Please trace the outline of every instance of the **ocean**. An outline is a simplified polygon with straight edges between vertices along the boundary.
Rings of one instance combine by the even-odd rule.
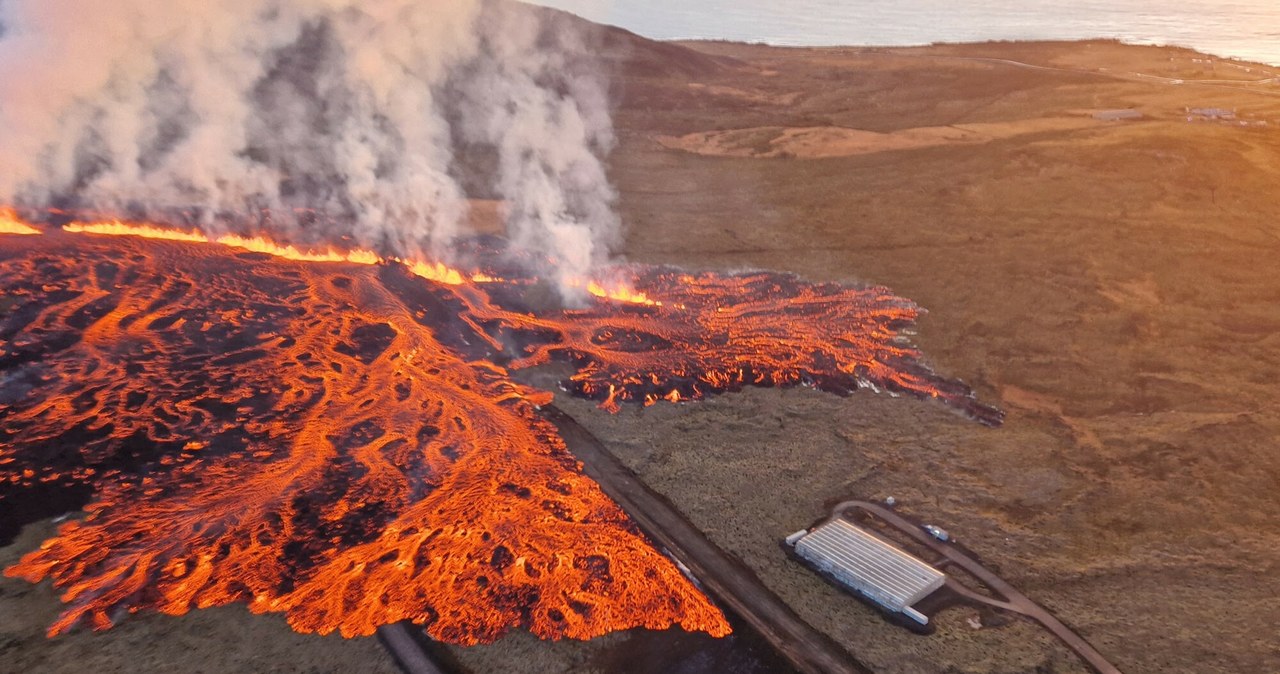
[[[1240,58],[1280,66],[1280,0],[1203,0],[1196,2],[1157,0],[1077,0],[1068,3],[1055,0],[820,0],[648,0],[644,2],[611,2],[607,0],[534,0],[539,4],[561,8],[595,21],[621,26],[648,37],[659,39],[708,38],[798,46],[846,45],[899,46],[946,42],[1105,38],[1117,38],[1134,44],[1161,44],[1185,46],[1220,56]]]

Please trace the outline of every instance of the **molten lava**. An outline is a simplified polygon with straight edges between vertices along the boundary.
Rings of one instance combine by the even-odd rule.
[[[41,233],[40,229],[35,228],[20,220],[18,216],[14,210],[0,208],[0,234],[37,235]]]
[[[627,283],[584,281],[595,301],[584,308],[532,311],[523,298],[533,281],[434,264],[388,260],[366,251],[308,251],[277,243],[118,223],[74,224],[38,237],[0,237],[0,523],[9,528],[46,514],[30,505],[60,493],[93,493],[84,520],[73,522],[5,572],[35,582],[52,577],[69,606],[49,631],[60,634],[82,620],[106,629],[118,611],[156,610],[171,614],[243,600],[254,612],[283,611],[297,631],[361,635],[394,621],[411,619],[440,640],[465,644],[492,641],[511,628],[526,628],[543,638],[588,638],[622,628],[679,626],[721,636],[730,630],[723,616],[582,472],[554,428],[536,411],[552,397],[513,381],[508,371],[558,361],[576,368],[565,388],[615,410],[622,401],[692,400],[749,385],[809,385],[843,394],[867,386],[941,399],[986,423],[999,423],[999,412],[977,403],[964,385],[935,376],[900,337],[919,309],[883,289],[853,289],[770,273],[726,276],[631,266]],[[15,217],[0,217],[0,233],[33,229]]]
[[[200,243],[212,243],[302,262],[348,262],[357,264],[374,265],[382,261],[378,254],[365,250],[357,250],[342,252],[333,249],[321,250],[301,250],[292,245],[278,243],[263,237],[247,237],[235,235],[226,235],[212,239],[200,231],[175,229],[146,224],[135,224],[116,221],[86,223],[73,221],[62,228],[68,232],[118,236],[132,236],[151,239]]]

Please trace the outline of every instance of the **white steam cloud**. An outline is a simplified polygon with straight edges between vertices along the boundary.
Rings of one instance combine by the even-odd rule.
[[[592,57],[591,35],[524,5],[491,0],[0,0],[0,202],[33,207],[70,206],[156,217],[181,208],[210,228],[269,209],[275,234],[310,242],[335,236],[402,254],[445,254],[466,218],[468,196],[505,200],[508,233],[515,244],[550,258],[564,277],[582,274],[604,257],[619,228],[602,160],[614,143],[605,80]],[[318,209],[326,218],[293,218],[293,209]]]

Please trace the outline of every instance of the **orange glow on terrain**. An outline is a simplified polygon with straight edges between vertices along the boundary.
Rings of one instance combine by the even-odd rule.
[[[11,209],[0,209],[0,234],[36,235],[41,234],[41,230],[31,226],[20,220],[15,212]]]
[[[806,283],[786,274],[715,275],[646,267],[627,268],[629,302],[600,299],[583,308],[530,308],[522,295],[529,281],[423,263],[396,264],[365,252],[305,251],[272,242],[247,244],[162,228],[104,223],[0,241],[0,375],[0,521],[36,495],[84,491],[88,512],[5,572],[35,582],[50,578],[63,592],[66,609],[48,631],[57,635],[80,623],[105,630],[118,615],[145,609],[177,615],[196,608],[244,601],[253,612],[283,612],[297,631],[366,636],[383,624],[412,619],[439,640],[462,644],[489,642],[516,627],[546,638],[586,638],[635,627],[729,633],[724,615],[663,556],[583,471],[539,410],[552,396],[514,381],[509,371],[556,361],[575,368],[565,388],[615,411],[623,402],[681,402],[750,385],[807,385],[842,394],[870,386],[941,400],[986,423],[1000,423],[1000,412],[976,402],[967,387],[932,374],[900,337],[919,309],[884,290]]]
[[[159,240],[207,243],[211,240],[203,233],[198,231],[155,226],[146,224],[132,224],[115,221],[108,222],[72,222],[62,226],[64,230],[72,233],[111,236],[128,236]]]
[[[342,252],[331,249],[319,251],[299,249],[292,245],[277,243],[263,237],[247,237],[235,235],[225,235],[212,239],[202,232],[151,225],[112,221],[87,223],[72,222],[63,226],[65,232],[115,236],[128,236],[160,240],[202,243],[214,243],[291,260],[306,262],[346,262],[371,265],[381,263],[381,258],[371,251],[361,250]]]
[[[648,298],[645,294],[636,292],[625,288],[607,288],[595,282],[589,282],[587,288],[588,292],[595,297],[614,300],[628,303],[655,306],[661,306],[662,303]]]

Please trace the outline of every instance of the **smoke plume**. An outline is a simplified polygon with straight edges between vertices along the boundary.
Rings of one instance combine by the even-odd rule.
[[[545,21],[545,13],[526,6],[492,0],[0,0],[0,202],[35,208],[70,207],[159,219],[181,211],[212,230],[252,223],[274,235],[307,243],[338,239],[403,255],[446,256],[466,217],[468,197],[503,199],[511,241],[552,261],[561,276],[580,275],[603,258],[619,226],[602,160],[613,144],[605,78],[592,58],[592,36],[566,21]]]

